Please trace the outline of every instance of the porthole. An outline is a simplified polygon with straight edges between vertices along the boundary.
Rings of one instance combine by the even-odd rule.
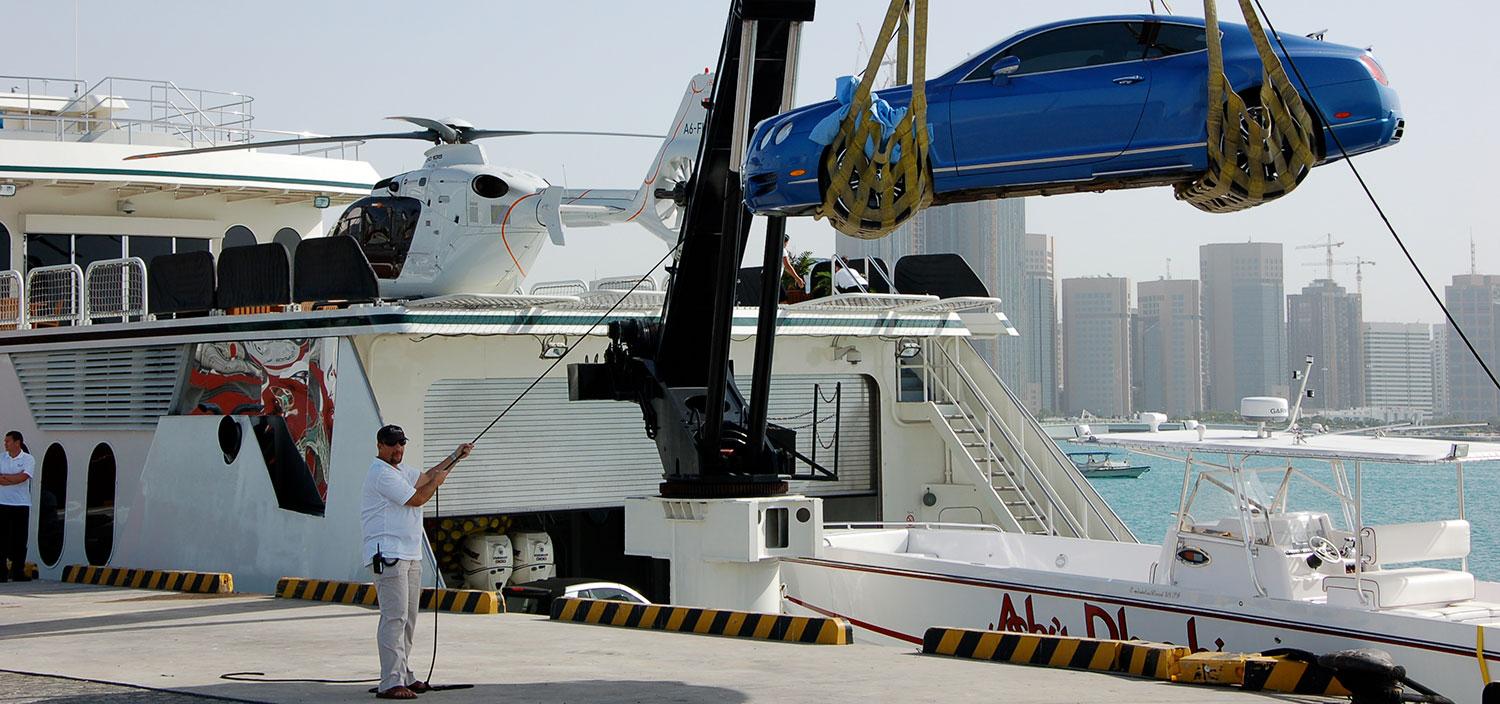
[[[480,174],[471,181],[471,189],[482,198],[497,199],[507,194],[509,189],[508,184],[502,179],[496,176],[488,174]]]
[[[277,231],[273,238],[273,242],[280,244],[287,250],[289,257],[295,257],[296,250],[302,239],[298,231],[290,227],[283,227]]]
[[[114,525],[116,484],[116,465],[114,453],[108,444],[101,443],[94,448],[88,466],[85,521],[84,526],[85,555],[90,565],[107,565],[112,552]]]
[[[43,460],[40,475],[40,489],[37,508],[37,548],[40,559],[49,566],[56,565],[62,553],[64,542],[65,514],[67,503],[67,460],[65,451],[60,444],[55,443],[48,447]]]

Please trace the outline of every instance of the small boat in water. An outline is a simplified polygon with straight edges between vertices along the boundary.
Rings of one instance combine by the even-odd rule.
[[[1079,451],[1066,453],[1069,458],[1086,478],[1136,478],[1150,470],[1150,466],[1132,463],[1128,461],[1116,458],[1116,453],[1104,451]]]

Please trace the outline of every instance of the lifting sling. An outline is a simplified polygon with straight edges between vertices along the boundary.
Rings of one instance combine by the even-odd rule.
[[[1256,95],[1259,105],[1250,106],[1242,96],[1230,90],[1224,67],[1215,0],[1204,0],[1208,60],[1208,108],[1207,131],[1208,170],[1192,182],[1176,185],[1176,197],[1206,212],[1219,213],[1243,210],[1280,197],[1292,191],[1305,177],[1318,158],[1314,150],[1316,125],[1277,57],[1249,0],[1238,0],[1262,64],[1262,80]]]
[[[933,197],[929,163],[930,135],[926,120],[925,67],[927,0],[892,0],[861,80],[835,138],[824,153],[822,169],[828,176],[828,187],[814,217],[827,218],[840,233],[863,239],[877,239],[885,236],[932,202]],[[873,83],[892,36],[898,34],[897,83],[905,83],[906,61],[911,60],[911,98],[907,111],[891,131],[871,116]]]

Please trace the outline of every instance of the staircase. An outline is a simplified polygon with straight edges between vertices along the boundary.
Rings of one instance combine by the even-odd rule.
[[[1132,534],[1031,415],[964,338],[950,338],[927,341],[919,366],[924,380],[929,421],[947,445],[951,466],[951,481],[982,487],[981,497],[1001,528],[1013,532],[1135,542]]]

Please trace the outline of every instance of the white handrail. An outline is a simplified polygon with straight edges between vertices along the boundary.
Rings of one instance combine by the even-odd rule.
[[[1060,509],[1061,517],[1076,537],[1086,537],[1086,533],[1070,510],[1026,452],[1020,441],[1004,424],[995,419],[999,415],[962,366],[943,349],[941,344],[933,344],[929,347],[936,348],[985,413],[986,431],[985,449],[994,457],[994,451],[989,439],[988,430],[991,425],[1000,431],[1009,444],[1018,449],[1017,455],[1033,484],[1039,486],[1049,502],[1048,510],[1053,514],[1047,520],[1049,530],[1056,531],[1055,520]],[[945,382],[938,378],[938,382],[957,405],[960,401]]]

